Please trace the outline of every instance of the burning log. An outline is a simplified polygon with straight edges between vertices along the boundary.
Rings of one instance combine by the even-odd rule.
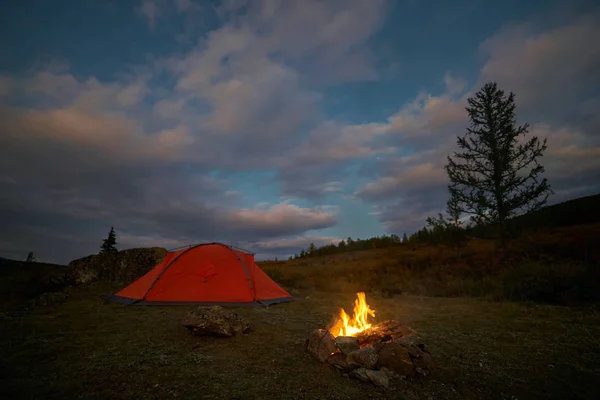
[[[371,345],[375,343],[390,341],[409,336],[416,336],[417,332],[410,328],[394,320],[388,320],[372,326],[369,328],[357,334],[356,337],[361,347],[365,345]]]

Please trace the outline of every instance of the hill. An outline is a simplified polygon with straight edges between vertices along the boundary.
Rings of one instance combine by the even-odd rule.
[[[508,226],[515,233],[505,248],[501,248],[493,227],[469,229],[463,243],[451,243],[414,234],[408,241],[383,248],[355,251],[349,246],[335,249],[336,253],[324,256],[310,255],[290,261],[268,261],[260,263],[261,267],[276,280],[290,288],[313,288],[325,291],[352,291],[365,290],[390,296],[403,293],[434,296],[483,296],[497,299],[538,301],[562,304],[600,300],[600,194],[576,199],[546,207],[536,212],[510,219]],[[378,241],[373,238],[352,244],[369,248]]]
[[[563,227],[579,225],[586,225],[600,223],[600,194],[573,199],[560,203],[544,207],[537,211],[528,214],[517,216],[508,220],[506,225],[510,231],[516,232],[517,236],[520,232],[550,228]],[[471,234],[475,236],[488,236],[495,231],[495,227],[476,227],[471,230]]]
[[[66,266],[54,264],[34,262],[23,262],[4,258],[0,258],[0,309],[4,310],[22,306],[25,302],[42,294],[43,293],[61,291],[67,286],[67,270]]]
[[[396,234],[378,236],[367,239],[353,239],[349,237],[337,244],[333,244],[317,247],[313,244],[289,259],[318,257],[328,255],[373,249],[377,249],[401,246],[407,244],[413,245],[426,243],[435,245],[442,243],[459,245],[465,237],[488,239],[498,239],[500,231],[499,226],[488,225],[486,226],[469,226],[464,229],[452,229],[452,231],[445,231],[430,227],[424,227],[409,236],[405,233],[401,237]],[[527,235],[535,231],[551,228],[593,224],[600,223],[600,194],[570,200],[565,202],[545,207],[538,211],[512,218],[506,221],[506,225],[508,236],[517,239],[523,234]]]

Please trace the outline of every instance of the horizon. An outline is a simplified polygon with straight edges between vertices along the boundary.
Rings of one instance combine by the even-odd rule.
[[[150,0],[93,2],[28,0],[0,6],[0,31],[6,39],[0,48],[0,181],[0,257],[23,260],[31,250],[41,262],[62,264],[98,252],[111,226],[115,227],[119,249],[157,246],[169,249],[205,241],[224,242],[256,253],[257,260],[283,260],[314,243],[318,247],[343,240],[415,232],[446,206],[448,180],[443,167],[468,125],[465,100],[488,81],[495,81],[502,90],[515,93],[517,124],[530,124],[528,137],[548,138],[548,148],[540,161],[554,192],[547,205],[600,193],[600,51],[589,39],[600,36],[600,7],[593,0],[483,3],[477,0],[441,1],[245,1]]]

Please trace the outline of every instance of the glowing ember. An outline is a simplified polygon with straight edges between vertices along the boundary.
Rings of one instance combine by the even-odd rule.
[[[354,306],[353,314],[352,318],[345,312],[343,308],[340,311],[340,318],[331,330],[335,337],[342,336],[355,336],[359,333],[371,327],[371,323],[368,322],[368,316],[375,317],[375,311],[370,308],[366,301],[366,297],[364,292],[359,292],[355,301]]]

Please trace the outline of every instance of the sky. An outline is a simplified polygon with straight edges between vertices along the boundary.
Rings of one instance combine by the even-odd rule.
[[[549,140],[542,163],[554,191],[549,204],[600,192],[600,8],[595,1],[564,0],[524,1],[442,0],[228,0],[224,1],[168,0],[63,0],[59,2],[20,0],[0,4],[0,188],[0,256],[24,260],[32,250],[41,261],[62,263],[97,252],[111,226],[115,226],[119,249],[152,246],[170,248],[206,241],[223,241],[255,252],[258,259],[284,258],[313,243],[318,245],[385,234],[412,232],[425,225],[425,218],[443,210],[447,197],[447,179],[443,167],[468,125],[467,99],[489,80],[515,95],[518,123],[529,123],[529,135]]]

